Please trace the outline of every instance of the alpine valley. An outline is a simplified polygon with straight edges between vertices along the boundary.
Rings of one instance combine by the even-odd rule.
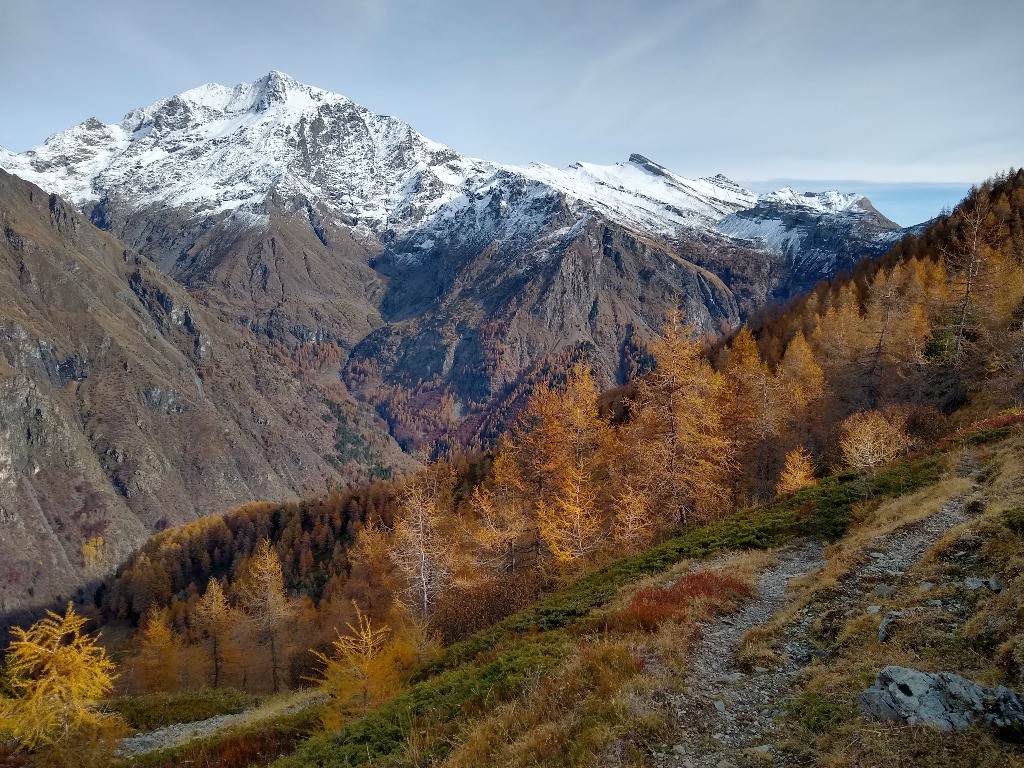
[[[498,435],[528,388],[585,355],[605,388],[623,383],[645,366],[645,346],[672,310],[682,309],[690,324],[708,333],[728,332],[770,302],[785,301],[870,255],[882,255],[906,233],[862,197],[834,192],[754,194],[723,176],[687,179],[636,153],[618,165],[513,166],[472,159],[419,134],[399,119],[376,114],[348,99],[273,72],[249,84],[203,86],[130,112],[115,125],[89,119],[23,154],[0,150],[0,406],[0,613],[45,603],[111,571],[156,530],[259,498],[290,499],[415,466],[414,451],[451,441],[468,444]]]

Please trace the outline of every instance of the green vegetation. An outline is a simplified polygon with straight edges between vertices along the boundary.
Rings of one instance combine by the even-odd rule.
[[[538,673],[555,667],[574,645],[563,631],[518,637],[476,661],[449,670],[411,687],[387,704],[350,724],[337,733],[316,736],[303,746],[295,757],[277,762],[277,766],[324,765],[360,765],[398,752],[407,746],[412,733],[429,733],[430,741],[425,747],[424,757],[442,757],[452,746],[450,738],[459,731],[461,719],[467,714],[488,709],[519,694],[538,679]]]
[[[340,405],[332,400],[326,398],[324,402],[328,409],[328,413],[324,415],[324,420],[328,422],[333,418],[336,422],[334,440],[335,455],[329,459],[339,467],[349,463],[368,467],[370,481],[377,479],[387,480],[391,478],[393,471],[391,467],[383,465],[378,454],[368,445],[362,436],[349,422],[349,418]]]
[[[1024,506],[1005,511],[1004,516],[1004,521],[1009,529],[1018,534],[1024,534]]]

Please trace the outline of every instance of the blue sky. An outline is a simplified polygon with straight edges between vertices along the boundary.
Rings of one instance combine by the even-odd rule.
[[[1011,166],[1024,165],[1023,4],[1020,0],[680,0],[521,0],[498,2],[487,0],[168,0],[153,2],[0,0],[0,145],[19,152],[41,143],[47,135],[93,116],[113,122],[132,109],[206,82],[236,84],[278,69],[310,84],[341,92],[376,111],[401,117],[424,134],[470,155],[511,163],[538,161],[561,166],[580,160],[611,164],[637,151],[685,176],[724,174],[759,189],[765,179],[787,179],[800,189],[820,189],[828,179],[854,179],[882,211],[904,225],[925,219],[957,201],[970,185]]]

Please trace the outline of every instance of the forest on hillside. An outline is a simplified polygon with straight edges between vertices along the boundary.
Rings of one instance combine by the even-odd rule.
[[[796,491],[838,468],[871,474],[896,458],[925,448],[969,420],[1020,409],[1024,396],[1024,170],[1006,173],[980,186],[952,213],[935,221],[921,236],[907,238],[882,259],[865,262],[725,339],[696,338],[680,315],[668,317],[661,337],[647,350],[654,367],[617,393],[600,393],[584,357],[536,388],[515,423],[491,449],[434,462],[413,476],[342,490],[297,503],[255,503],[158,534],[103,587],[85,612],[99,623],[133,629],[119,654],[121,690],[130,694],[210,687],[266,692],[323,681],[356,711],[399,691],[403,675],[440,645],[460,640],[617,557],[646,549],[683,527],[704,523]]]
[[[278,560],[289,607],[282,615],[279,657],[269,675],[233,664],[218,682],[259,689],[258,679],[300,684],[318,665],[308,649],[327,650],[337,628],[357,620],[354,605],[375,621],[420,626],[445,641],[461,638],[530,602],[546,589],[623,553],[641,550],[681,526],[709,520],[797,489],[832,468],[847,467],[868,471],[933,441],[964,417],[1019,406],[1024,378],[1024,171],[1014,171],[981,185],[951,214],[937,220],[920,236],[907,238],[882,259],[862,261],[851,275],[841,275],[726,339],[695,338],[679,315],[669,318],[661,338],[647,350],[655,367],[618,393],[600,393],[584,359],[536,388],[518,420],[493,449],[432,464],[415,476],[339,491],[295,504],[256,503],[159,534],[97,596],[100,618],[141,623],[140,652],[156,624],[205,660],[157,684],[138,674],[138,689],[211,684],[211,662],[199,611],[211,588],[220,589],[240,625],[246,612],[240,591],[262,546]],[[238,636],[235,644],[268,642]]]

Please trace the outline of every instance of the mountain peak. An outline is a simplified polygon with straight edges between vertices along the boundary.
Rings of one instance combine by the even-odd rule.
[[[712,177],[703,177],[702,180],[713,184],[719,187],[726,189],[749,194],[747,190],[731,179],[721,173],[719,173]]]
[[[831,190],[820,192],[799,192],[790,187],[783,188],[763,196],[763,200],[780,205],[808,209],[822,213],[836,213],[850,210],[854,208],[862,208],[861,201],[867,199],[859,193],[842,193],[836,190]]]
[[[634,153],[629,156],[628,162],[641,168],[654,175],[667,177],[671,175],[667,168],[657,163],[638,153]]]
[[[258,112],[262,112],[274,105],[287,103],[295,96],[301,97],[311,95],[316,90],[299,82],[285,73],[272,69],[268,74],[251,84],[253,109]]]

